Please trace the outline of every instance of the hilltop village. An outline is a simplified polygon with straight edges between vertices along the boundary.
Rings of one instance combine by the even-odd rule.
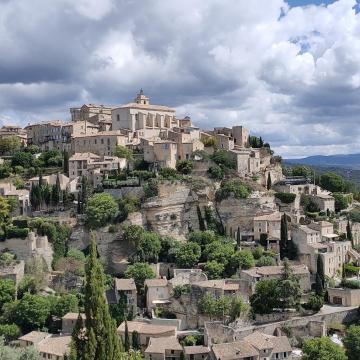
[[[178,118],[174,109],[161,105],[153,105],[141,89],[132,103],[115,106],[88,104],[70,109],[69,122],[57,120],[29,124],[24,128],[9,125],[0,128],[0,335],[4,336],[0,347],[3,352],[33,353],[33,359],[118,359],[115,355],[99,356],[109,350],[101,347],[106,337],[121,354],[121,358],[160,360],[206,360],[315,359],[316,349],[328,350],[329,359],[359,359],[360,330],[358,326],[360,298],[360,195],[355,186],[333,173],[318,175],[304,166],[284,167],[267,142],[239,124],[226,128],[200,129],[190,117]]]

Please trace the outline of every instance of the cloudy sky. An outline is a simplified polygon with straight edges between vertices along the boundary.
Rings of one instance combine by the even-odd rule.
[[[285,157],[298,157],[310,155],[360,152],[360,19],[359,8],[355,0],[324,1],[312,0],[151,0],[0,0],[0,123],[25,125],[30,122],[51,119],[69,120],[68,108],[90,102],[111,105],[124,103],[133,99],[138,89],[142,87],[153,103],[176,107],[179,116],[190,115],[195,123],[205,128],[242,124],[271,143],[277,152]]]

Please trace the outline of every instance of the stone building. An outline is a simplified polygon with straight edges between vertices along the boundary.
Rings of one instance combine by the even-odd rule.
[[[183,349],[178,340],[176,336],[171,336],[169,337],[150,338],[149,343],[147,347],[144,351],[145,359],[154,360],[180,360]]]
[[[127,129],[136,134],[136,137],[150,138],[154,136],[159,136],[161,130],[170,129],[175,126],[178,126],[178,121],[175,115],[175,110],[166,106],[156,105],[151,105],[148,97],[144,95],[143,91],[141,89],[134,101],[134,102],[118,106],[112,108],[112,130]]]
[[[267,335],[257,331],[247,336],[242,340],[235,341],[230,343],[214,344],[212,347],[211,355],[213,359],[242,360],[285,359],[291,359],[292,348],[288,339],[286,336],[277,336]]]
[[[241,149],[235,148],[231,150],[230,149],[229,153],[236,163],[236,170],[242,177],[246,177],[255,175],[260,172],[260,150],[258,149],[245,148]]]
[[[13,281],[16,287],[18,286],[24,275],[24,272],[25,264],[24,260],[14,260],[9,264],[1,264],[0,262],[0,279],[9,279]]]
[[[77,177],[86,176],[94,188],[101,184],[104,177],[112,172],[114,172],[126,168],[127,162],[126,158],[119,158],[115,156],[105,156],[101,157],[97,155],[92,153],[87,152],[85,153],[76,153],[69,158],[69,174],[70,180],[76,179]]]
[[[176,326],[168,325],[159,325],[151,324],[146,322],[138,321],[129,321],[127,322],[130,341],[132,344],[132,335],[135,330],[139,334],[140,346],[146,346],[149,344],[150,338],[161,338],[165,337],[176,336],[177,334]],[[125,328],[125,322],[123,322],[118,328],[117,330],[119,334],[124,342]]]
[[[198,345],[196,346],[184,346],[184,351],[185,359],[188,360],[208,360],[209,358],[210,349],[206,346]]]
[[[126,137],[119,131],[105,131],[93,134],[73,135],[71,138],[71,154],[80,153],[90,152],[100,156],[114,156],[117,145],[126,146]]]
[[[25,261],[33,257],[42,257],[45,261],[49,269],[51,269],[51,265],[53,258],[53,251],[51,245],[48,241],[47,236],[43,236],[37,235],[33,232],[29,232],[28,236],[24,239],[20,238],[13,238],[0,242],[0,251],[7,251],[14,254],[18,260],[23,260]]]
[[[84,121],[88,121],[95,124],[99,124],[102,121],[106,122],[111,121],[111,107],[106,106],[102,105],[92,104],[85,104],[78,108],[79,107],[70,108],[71,120],[73,122]]]
[[[41,358],[45,359],[54,360],[63,360],[67,359],[70,353],[71,335],[55,335],[43,332],[36,331],[32,331],[18,339],[20,347],[33,346],[39,353]]]
[[[257,216],[254,217],[254,240],[259,241],[262,234],[266,234],[268,238],[280,239],[281,221],[282,216],[280,212],[276,211],[271,213]]]
[[[115,293],[115,297],[118,304],[122,296],[125,296],[126,299],[127,309],[129,313],[131,312],[134,316],[137,312],[137,290],[134,279],[123,279],[115,278],[114,287]]]
[[[235,147],[239,147],[242,148],[248,146],[249,133],[247,129],[242,126],[233,126],[232,128],[220,127],[215,127],[213,132],[215,137],[218,141],[219,147],[224,149],[231,150]],[[225,140],[225,135],[229,139]]]
[[[31,210],[30,203],[30,194],[29,190],[25,189],[16,189],[15,185],[11,182],[9,182],[5,180],[5,181],[0,182],[0,196],[2,196],[6,198],[11,198],[11,197],[15,198],[18,202],[18,208],[13,215],[26,215],[30,214]]]
[[[62,333],[65,334],[72,334],[74,328],[78,318],[79,314],[77,313],[75,313],[69,312],[62,317]],[[86,319],[86,315],[83,313],[80,314],[84,322]]]
[[[147,288],[146,297],[146,305],[148,310],[154,309],[158,305],[166,304],[169,303],[170,295],[170,290],[167,279],[163,278],[164,279],[146,279],[144,284]]]
[[[360,289],[340,288],[327,288],[329,299],[330,304],[355,307],[356,306],[360,306]]]
[[[19,139],[22,146],[26,146],[27,144],[27,134],[26,130],[18,126],[10,125],[6,125],[1,127],[0,130],[0,139],[3,139],[11,137],[16,137]]]
[[[283,275],[283,266],[266,266],[262,267],[256,267],[246,270],[240,270],[240,278],[246,280],[254,293],[257,282],[261,280],[274,279],[280,279]],[[292,265],[291,268],[295,276],[299,279],[299,283],[301,288],[303,292],[309,292],[311,289],[310,273],[306,265]]]

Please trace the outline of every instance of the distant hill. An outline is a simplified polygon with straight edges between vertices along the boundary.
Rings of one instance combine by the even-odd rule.
[[[285,159],[284,162],[286,164],[300,164],[312,166],[331,167],[337,167],[356,170],[360,170],[360,154],[347,154],[345,155],[335,155],[323,156],[319,155],[298,159]]]

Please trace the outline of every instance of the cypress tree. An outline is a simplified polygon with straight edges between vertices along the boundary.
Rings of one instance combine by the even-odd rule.
[[[95,238],[92,234],[90,245],[90,251],[86,266],[85,301],[84,300],[86,319],[85,324],[87,340],[85,344],[84,359],[89,360],[118,360],[121,356],[121,345],[117,334],[115,322],[111,318],[104,294],[104,275],[102,267],[97,258],[97,251]]]
[[[133,350],[139,350],[140,348],[140,343],[139,334],[135,329],[132,333],[132,346]]]
[[[72,338],[70,346],[70,360],[85,360],[84,356],[85,344],[85,331],[83,319],[80,313],[79,314],[72,333]]]
[[[325,281],[324,266],[321,258],[320,255],[318,255],[317,260],[317,274],[319,277],[319,281],[321,284],[322,289],[325,289]]]
[[[259,148],[261,148],[265,145],[264,144],[262,137],[260,137],[259,140]]]
[[[40,188],[44,185],[43,179],[42,176],[42,172],[40,172],[39,177],[38,184]]]
[[[237,232],[237,246],[239,250],[241,247],[241,236],[240,227],[238,227]]]
[[[63,171],[66,176],[69,176],[69,155],[67,151],[65,150],[64,149],[63,156]]]
[[[285,213],[284,213],[281,219],[281,227],[280,246],[280,258],[282,259],[286,257],[287,256],[288,238],[288,232],[287,217]]]
[[[272,184],[271,175],[269,171],[267,181],[267,190],[270,190],[272,186]]]
[[[77,213],[80,214],[81,214],[82,207],[81,204],[81,194],[82,193],[78,192],[77,201]]]
[[[351,240],[352,247],[353,245],[353,237],[352,233],[351,226],[349,218],[348,219],[346,228],[347,238],[350,242]]]
[[[124,341],[124,348],[127,353],[130,349],[130,347],[129,333],[127,321],[125,318],[125,324]]]

